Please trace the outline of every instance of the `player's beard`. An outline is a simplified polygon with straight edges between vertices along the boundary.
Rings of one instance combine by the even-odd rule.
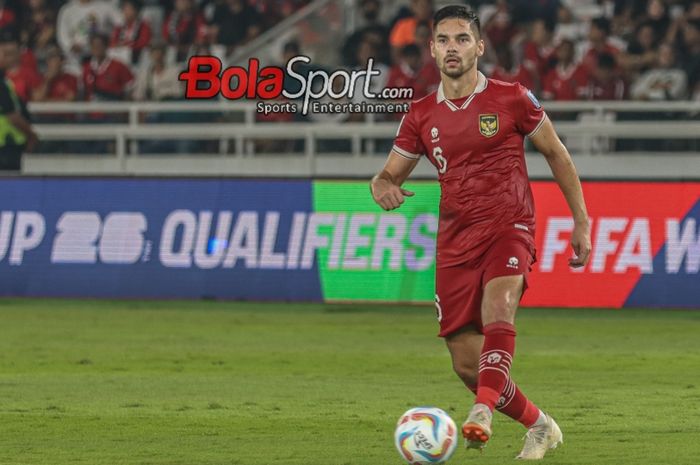
[[[465,59],[460,58],[460,62],[458,67],[449,69],[446,62],[447,58],[446,56],[442,61],[442,66],[440,70],[443,74],[453,79],[458,79],[466,73],[470,71],[475,65],[476,57],[469,57]]]

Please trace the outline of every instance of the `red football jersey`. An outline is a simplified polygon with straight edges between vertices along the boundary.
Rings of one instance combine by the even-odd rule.
[[[535,133],[545,120],[545,114],[540,104],[528,89],[517,83],[513,84],[487,79],[480,72],[475,92],[461,103],[446,99],[442,87],[420,100],[412,102],[409,111],[402,119],[393,148],[400,156],[415,159],[425,154],[437,169],[441,190],[439,227],[437,241],[437,267],[457,265],[480,257],[500,232],[516,230],[522,231],[522,237],[533,245],[535,215],[533,198],[530,188],[524,154],[524,138]]]
[[[85,63],[83,69],[83,82],[86,100],[102,99],[111,100],[121,100],[126,98],[128,92],[134,81],[134,77],[128,66],[117,60],[109,58],[105,58],[100,64],[94,58]]]
[[[589,79],[588,71],[584,66],[572,64],[568,67],[557,66],[548,72],[543,79],[542,84],[542,96],[547,99],[552,100],[563,101],[583,99],[585,95],[585,87]]]

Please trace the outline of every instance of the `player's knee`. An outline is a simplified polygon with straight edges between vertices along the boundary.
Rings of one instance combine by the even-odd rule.
[[[514,320],[515,312],[518,302],[510,293],[504,293],[484,300],[482,304],[483,306],[483,314],[485,322],[487,321],[491,322],[500,321],[511,322]]]
[[[478,378],[478,370],[477,365],[463,362],[453,362],[453,368],[458,377],[463,381],[466,386],[473,386],[477,384]]]

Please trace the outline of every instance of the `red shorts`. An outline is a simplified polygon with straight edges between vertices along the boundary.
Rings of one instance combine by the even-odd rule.
[[[473,324],[480,332],[482,328],[481,313],[481,302],[485,285],[495,277],[515,275],[523,275],[525,279],[523,293],[527,287],[527,276],[536,260],[535,249],[530,234],[520,231],[509,231],[504,233],[484,250],[483,254],[478,258],[456,266],[436,268],[436,306],[440,328],[439,337],[445,337],[467,325]]]

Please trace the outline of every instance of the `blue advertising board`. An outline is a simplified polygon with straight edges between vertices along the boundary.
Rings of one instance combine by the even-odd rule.
[[[268,300],[322,300],[316,261],[302,250],[305,221],[311,210],[311,183],[307,181],[256,181],[213,179],[38,179],[9,179],[0,183],[0,295],[20,296],[188,298],[216,298]]]

